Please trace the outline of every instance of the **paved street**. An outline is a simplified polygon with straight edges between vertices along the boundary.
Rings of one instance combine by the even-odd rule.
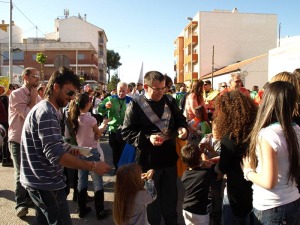
[[[0,219],[0,225],[22,225],[31,224],[34,220],[35,210],[30,208],[28,216],[23,219],[19,219],[15,214],[14,191],[14,169],[11,167],[2,167],[0,164],[0,210],[1,214]],[[68,201],[70,209],[72,220],[74,225],[80,225],[84,224],[93,225],[113,225],[112,215],[106,219],[101,221],[97,220],[95,215],[94,204],[92,201],[87,204],[92,207],[92,211],[83,219],[80,219],[76,211],[77,207],[77,203],[72,201],[72,192],[68,197]],[[115,176],[113,176],[113,171],[111,171],[110,174],[106,174],[103,178],[105,187],[105,208],[112,208],[113,196],[114,188]],[[106,139],[101,143],[105,156],[106,161],[112,166],[112,159],[111,150]],[[179,225],[184,225],[181,213],[179,213]],[[89,195],[93,197],[92,182],[89,189]],[[179,194],[179,202],[181,202],[182,194]],[[180,193],[182,193],[182,189],[183,188],[179,187]]]

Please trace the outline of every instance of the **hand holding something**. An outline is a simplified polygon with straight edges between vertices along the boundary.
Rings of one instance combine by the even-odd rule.
[[[159,136],[161,135],[155,134],[150,136],[150,141],[153,145],[154,146],[158,146],[162,145],[162,144],[164,141],[163,137]]]
[[[179,127],[181,128],[178,128],[177,133],[178,131],[178,137],[181,139],[186,139],[187,137],[187,133],[188,135],[187,129],[183,127]]]
[[[142,173],[141,178],[144,180],[148,180],[152,179],[154,172],[154,171],[155,170],[151,169],[146,172],[148,173]]]
[[[102,175],[108,172],[111,168],[107,163],[101,161],[97,161],[93,170],[93,172],[98,173],[96,174]]]
[[[106,108],[109,109],[112,107],[112,102],[110,101],[108,101],[105,105]]]

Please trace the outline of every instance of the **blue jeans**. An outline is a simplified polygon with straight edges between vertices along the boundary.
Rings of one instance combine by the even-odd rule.
[[[78,170],[78,187],[77,185],[78,192],[82,192],[81,191],[88,188],[88,176],[90,172],[93,182],[94,191],[96,192],[103,189],[103,180],[102,176],[95,173],[91,171],[83,170]],[[88,157],[83,157],[83,156],[80,158],[88,161],[100,161],[100,155],[96,148],[91,150],[92,156]]]
[[[223,197],[223,215],[222,213],[223,221],[223,225],[250,225],[250,214],[245,217],[238,217],[233,214],[229,201],[228,197],[229,196],[225,195]]]
[[[35,221],[34,225],[72,225],[72,221],[71,221],[69,209],[66,197],[65,189],[55,190],[51,191],[39,190],[40,189],[26,188],[31,198],[35,205],[36,215]]]
[[[271,209],[265,210],[258,210],[254,208],[254,216],[253,221],[254,219],[254,225],[279,225],[283,224],[294,225],[299,225],[300,223],[300,199],[296,200],[296,201],[280,206]]]
[[[166,225],[177,225],[177,201],[178,197],[177,184],[177,169],[176,165],[168,168],[160,169],[156,169],[153,178],[154,182],[157,192],[157,199],[147,206],[147,212],[148,222],[152,225],[160,225],[162,215]]]
[[[28,194],[25,188],[21,185],[20,180],[20,169],[21,153],[20,144],[15,142],[9,142],[9,149],[11,153],[11,156],[13,161],[15,173],[15,197],[16,205],[15,209],[17,209],[20,207],[28,207],[26,201]]]

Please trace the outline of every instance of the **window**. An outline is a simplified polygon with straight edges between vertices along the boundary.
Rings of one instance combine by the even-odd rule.
[[[78,53],[80,54],[77,55],[79,61],[80,60],[84,60],[85,59],[85,55],[83,54]]]

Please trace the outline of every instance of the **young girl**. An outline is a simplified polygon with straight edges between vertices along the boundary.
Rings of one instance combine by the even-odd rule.
[[[70,110],[68,119],[72,125],[72,127],[76,135],[76,139],[79,147],[91,147],[92,156],[88,157],[81,156],[86,160],[91,161],[100,161],[100,155],[97,149],[97,141],[98,137],[102,135],[102,133],[107,125],[108,120],[104,120],[102,124],[98,128],[96,119],[88,112],[91,107],[91,103],[88,94],[82,93],[76,96],[74,100],[70,104]],[[104,209],[104,196],[103,183],[102,176],[98,175],[94,172],[90,171],[91,176],[93,180],[93,184],[95,193],[94,202],[95,200],[95,205],[96,215],[98,219],[102,219],[106,217],[110,214],[110,211]],[[77,189],[78,189],[78,197],[79,217],[82,218],[89,212],[90,212],[91,208],[86,206],[87,196],[88,181],[88,177],[89,171],[82,170],[78,170],[78,177],[79,177]]]
[[[153,202],[156,198],[156,190],[154,186],[154,182],[152,178],[154,171],[150,170],[146,173],[142,174],[140,166],[136,164],[126,164],[118,169],[116,176],[115,193],[114,198],[113,215],[114,221],[116,225],[126,225],[130,224],[141,225],[145,225],[149,224],[147,217],[147,205]]]
[[[290,83],[281,81],[277,81],[269,84],[265,91],[252,132],[250,134],[250,157],[244,157],[242,167],[245,179],[252,182],[253,196],[254,220],[254,225],[281,224],[289,224],[298,225],[300,216],[300,195],[296,185],[296,178],[299,173],[300,139],[300,127],[294,123],[292,118],[298,99],[298,94],[295,87]]]
[[[209,125],[205,120],[206,112],[205,107],[201,105],[202,106],[198,106],[195,111],[195,117],[188,123],[189,129],[189,134],[188,141],[193,144],[198,145],[204,136],[206,134],[207,134],[211,133],[211,129]]]

